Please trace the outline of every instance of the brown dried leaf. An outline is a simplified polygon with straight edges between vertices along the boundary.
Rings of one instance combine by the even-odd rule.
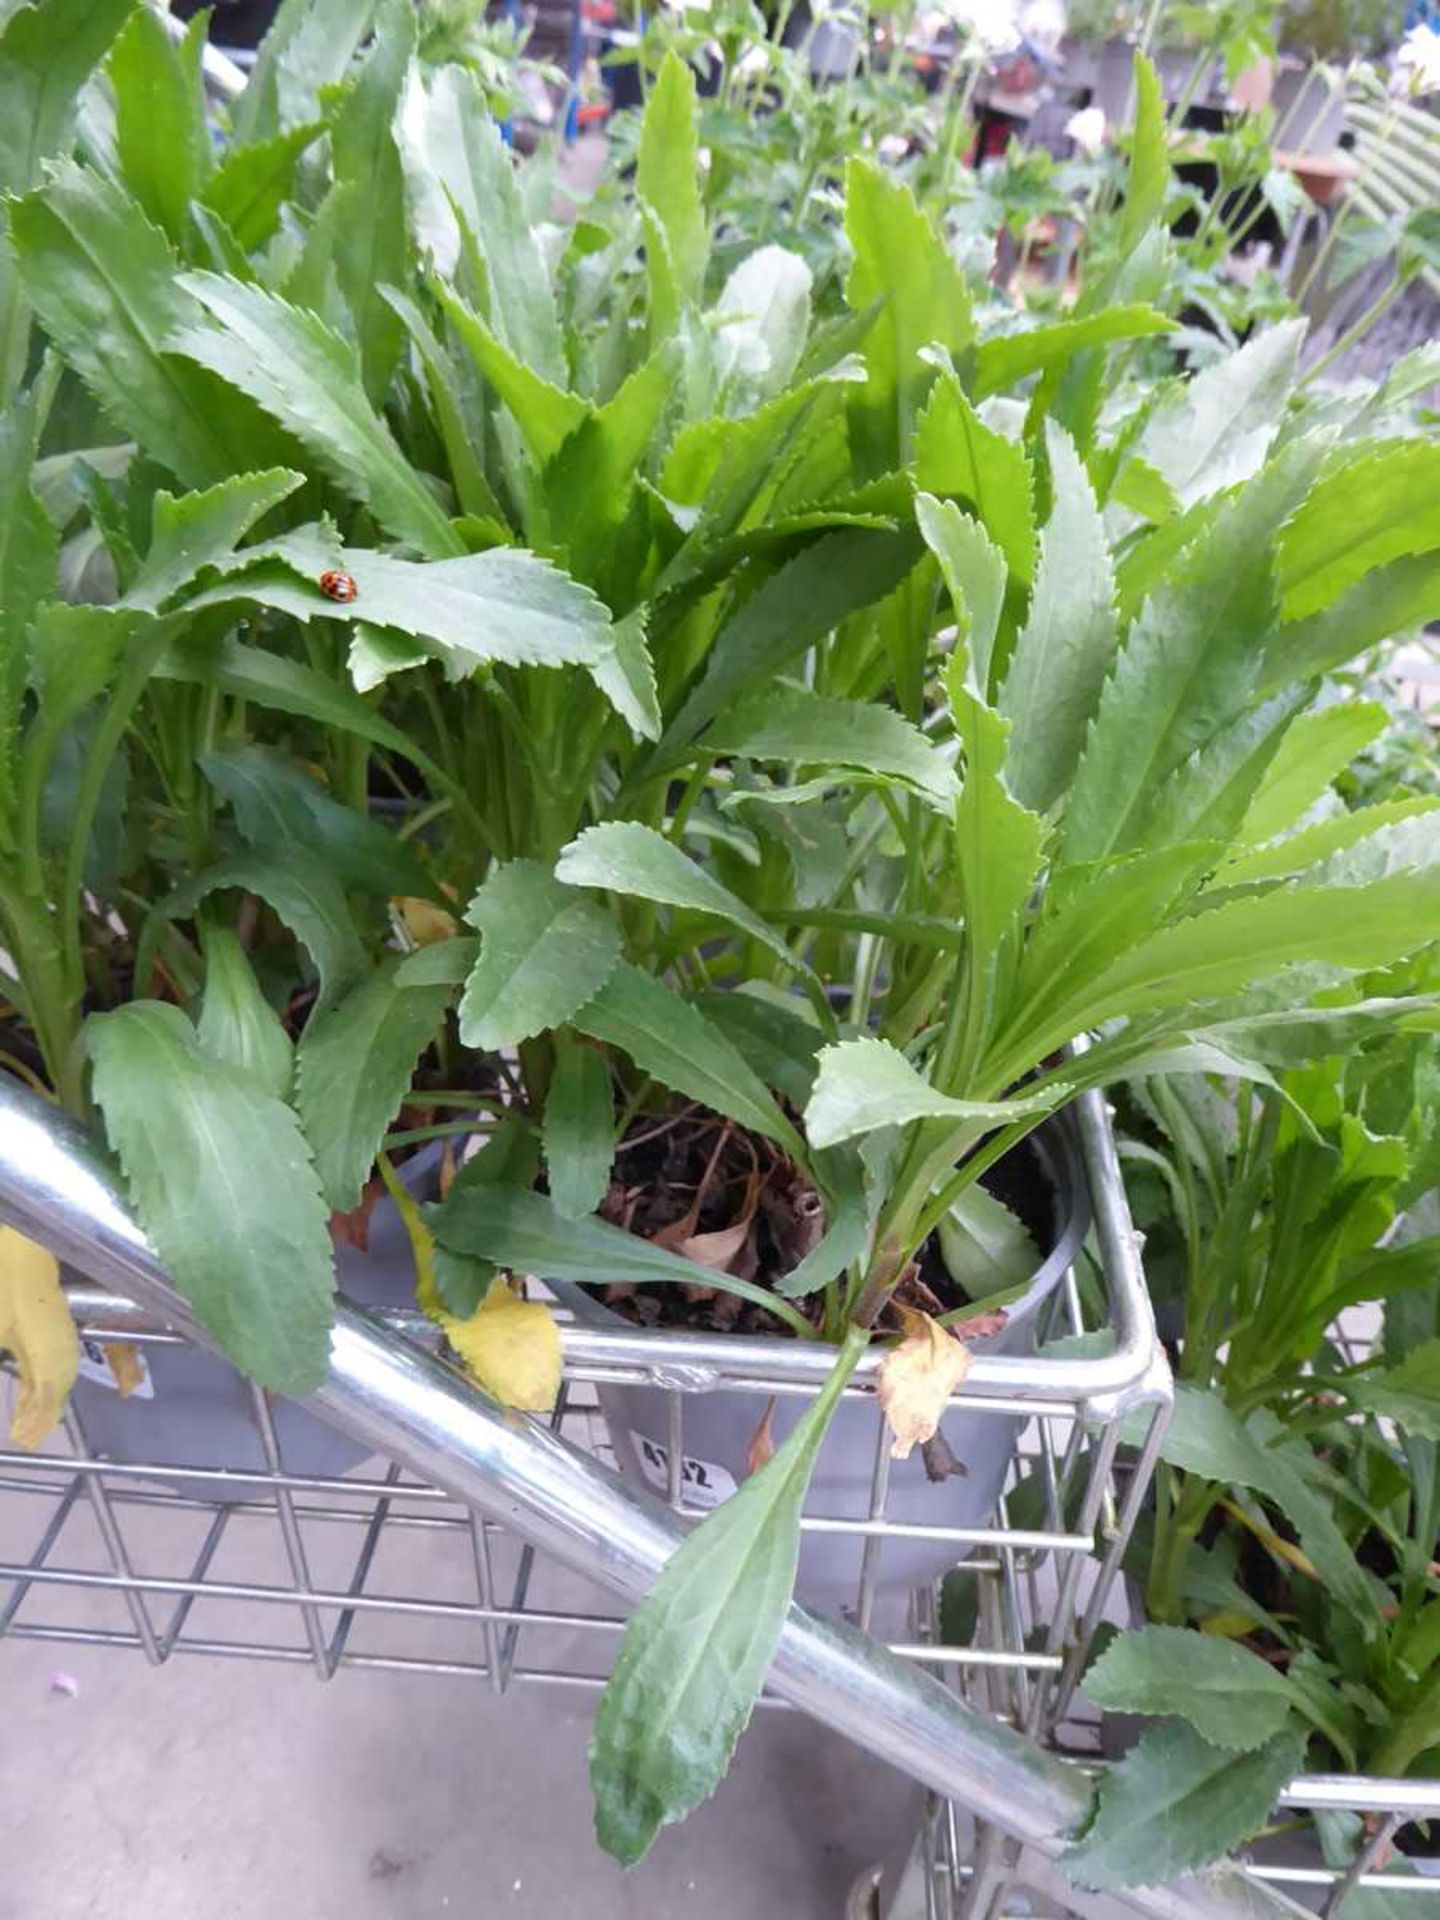
[[[739,1255],[750,1232],[750,1219],[744,1218],[723,1229],[694,1234],[683,1239],[674,1245],[675,1252],[717,1272],[728,1272],[732,1261]]]
[[[933,1483],[940,1483],[953,1476],[968,1477],[968,1467],[953,1454],[941,1428],[937,1427],[936,1432],[920,1446],[927,1479]]]
[[[879,1369],[878,1394],[893,1436],[891,1454],[895,1459],[907,1459],[915,1445],[929,1440],[935,1433],[951,1393],[962,1383],[971,1368],[971,1354],[961,1341],[927,1315],[898,1307],[905,1333],[899,1345],[890,1351]]]
[[[1008,1324],[1009,1312],[1001,1307],[950,1325],[950,1330],[954,1337],[963,1342],[986,1338],[998,1333]]]
[[[145,1372],[137,1347],[131,1343],[117,1343],[106,1344],[103,1349],[108,1366],[122,1400],[127,1398],[144,1383]]]
[[[745,1463],[747,1477],[757,1472],[773,1456],[775,1449],[772,1424],[776,1406],[776,1398],[773,1394],[768,1401],[759,1423],[751,1436],[746,1448]]]
[[[338,1246],[348,1246],[363,1254],[367,1252],[371,1218],[375,1204],[385,1189],[383,1180],[377,1175],[368,1182],[356,1207],[344,1212],[332,1211],[329,1224],[333,1242]]]

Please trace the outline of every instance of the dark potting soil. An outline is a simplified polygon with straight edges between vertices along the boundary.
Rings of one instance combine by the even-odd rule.
[[[765,1287],[792,1270],[817,1245],[827,1226],[823,1200],[792,1161],[769,1142],[746,1133],[703,1107],[681,1105],[664,1114],[638,1116],[617,1147],[614,1179],[599,1211],[611,1223],[713,1269]],[[593,1290],[606,1305],[636,1325],[690,1330],[785,1335],[791,1329],[760,1304],[740,1299],[719,1287],[616,1282]],[[984,1186],[1024,1222],[1043,1258],[1056,1244],[1057,1224],[1053,1192],[1037,1149],[1025,1141],[984,1177]],[[937,1315],[965,1307],[968,1298],[949,1274],[933,1238],[895,1292],[899,1303]],[[818,1324],[821,1306],[818,1299],[795,1304]],[[892,1314],[877,1323],[882,1332],[899,1324]]]

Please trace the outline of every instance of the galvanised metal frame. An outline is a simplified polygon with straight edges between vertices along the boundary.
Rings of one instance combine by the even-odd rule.
[[[320,1482],[286,1472],[263,1394],[254,1403],[270,1471],[226,1476],[228,1494],[253,1488],[257,1498],[204,1515],[204,1503],[133,1485],[134,1473],[90,1459],[72,1419],[73,1460],[0,1457],[4,1489],[48,1475],[50,1511],[30,1560],[0,1569],[12,1585],[3,1624],[20,1635],[26,1598],[70,1585],[115,1592],[128,1610],[129,1628],[103,1636],[158,1663],[183,1649],[304,1662],[326,1677],[343,1665],[412,1668],[404,1656],[359,1654],[349,1643],[367,1616],[445,1618],[472,1627],[486,1658],[417,1664],[429,1672],[586,1685],[595,1677],[517,1659],[520,1632],[583,1631],[613,1640],[624,1615],[532,1607],[527,1596],[541,1554],[632,1604],[647,1591],[686,1532],[682,1514],[622,1480],[552,1425],[504,1411],[412,1338],[341,1300],[327,1377],[307,1406],[394,1463],[381,1479]],[[792,1606],[771,1668],[770,1693],[847,1736],[1009,1838],[1054,1859],[1088,1818],[1094,1790],[1086,1775],[998,1716],[978,1711],[927,1669],[1004,1674],[1026,1726],[1045,1725],[1078,1673],[1069,1626],[1099,1617],[1094,1592],[1081,1603],[1081,1574],[1095,1531],[1109,1520],[1120,1414],[1135,1404],[1152,1406],[1151,1432],[1125,1493],[1113,1502],[1114,1531],[1096,1573],[1112,1576],[1158,1443],[1169,1381],[1157,1350],[1103,1107],[1093,1098],[1081,1107],[1082,1134],[1097,1207],[1097,1240],[1112,1281],[1112,1350],[1097,1358],[977,1358],[964,1398],[997,1411],[1068,1417],[1069,1440],[1053,1452],[1055,1502],[1047,1528],[988,1536],[996,1565],[977,1647],[937,1647],[917,1618],[915,1640],[890,1649],[851,1625]],[[126,1338],[182,1337],[209,1344],[138,1229],[90,1141],[31,1093],[0,1085],[0,1215],[104,1290],[76,1301],[90,1324]],[[687,1392],[744,1380],[765,1392],[815,1390],[818,1360],[790,1344],[565,1329],[569,1394],[586,1379],[646,1377],[676,1390],[677,1351]],[[477,1603],[381,1594],[366,1590],[377,1547],[387,1528],[463,1528],[472,1554]],[[1293,1906],[1231,1865],[1168,1886],[1125,1894],[1123,1909],[1169,1920],[1276,1920]],[[188,1576],[144,1573],[133,1564],[125,1526],[154,1503],[201,1510],[206,1535]],[[194,1606],[235,1599],[298,1614],[305,1636],[299,1645],[201,1640],[187,1631]],[[207,1577],[227,1530],[266,1516],[280,1530],[290,1586]],[[1039,1554],[1063,1552],[1046,1644],[1039,1657],[1002,1641]],[[315,1525],[351,1525],[361,1541],[349,1580],[328,1588],[310,1578]],[[101,1574],[54,1564],[54,1548],[80,1504],[88,1506],[110,1562]],[[514,1586],[499,1600],[496,1557],[509,1541],[519,1542]],[[44,1638],[96,1639],[92,1630],[39,1623]],[[883,1542],[884,1512],[852,1527]],[[1070,1487],[1079,1503],[1072,1526],[1063,1524]],[[191,1483],[208,1477],[188,1466],[169,1475]],[[1070,1476],[1089,1457],[1084,1487]],[[969,1530],[956,1546],[986,1545]],[[172,1601],[160,1622],[151,1607]]]

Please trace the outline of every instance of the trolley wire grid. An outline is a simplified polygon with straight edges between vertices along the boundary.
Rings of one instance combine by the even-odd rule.
[[[32,1517],[24,1545],[0,1558],[0,1634],[137,1649],[152,1663],[194,1652],[305,1663],[326,1680],[346,1665],[480,1678],[501,1692],[516,1680],[583,1686],[603,1682],[623,1619],[587,1595],[562,1605],[533,1549],[390,1463],[343,1477],[306,1476],[289,1469],[267,1397],[256,1388],[249,1401],[266,1464],[263,1471],[106,1461],[91,1449],[77,1409],[67,1414],[63,1448],[41,1457],[0,1450],[0,1487],[11,1514],[0,1541],[14,1538],[21,1507]],[[1105,1114],[1097,1102],[1080,1115],[1081,1146],[1095,1226],[1097,1285],[1080,1286],[1072,1267],[1048,1303],[1036,1356],[980,1357],[953,1405],[988,1423],[1026,1421],[997,1512],[969,1526],[894,1516],[886,1432],[868,1369],[848,1397],[866,1401],[872,1433],[868,1511],[846,1518],[807,1502],[803,1533],[854,1541],[855,1582],[842,1610],[908,1658],[954,1674],[993,1670],[1011,1676],[1003,1711],[1028,1732],[1042,1732],[1070,1695],[1143,1495],[1170,1400],[1168,1372],[1158,1349]],[[650,1448],[650,1479],[682,1516],[700,1515],[688,1475],[687,1411],[718,1390],[753,1399],[756,1424],[773,1397],[814,1394],[827,1358],[791,1343],[564,1324],[565,1380],[552,1425],[611,1464],[615,1457],[596,1396],[618,1385],[646,1385],[666,1395],[665,1446]],[[177,1336],[116,1295],[80,1285],[70,1295],[84,1337],[148,1347],[177,1343]],[[944,1610],[928,1594],[887,1602],[886,1557],[920,1540],[954,1562]],[[1148,1411],[1150,1439],[1121,1484],[1115,1470],[1122,1419],[1138,1407]],[[442,1659],[406,1643],[405,1624],[423,1622],[428,1647],[442,1623],[452,1649]],[[111,1601],[107,1623],[92,1625],[96,1595]],[[964,1622],[964,1637],[945,1639],[941,1620]],[[417,1315],[395,1316],[405,1332],[424,1329]],[[1098,1304],[1087,1329],[1081,1294]]]
[[[816,1392],[826,1358],[796,1343],[564,1325],[565,1383],[551,1425],[563,1439],[549,1455],[536,1425],[448,1405],[447,1372],[368,1318],[341,1307],[328,1386],[309,1404],[408,1463],[377,1458],[342,1476],[293,1471],[267,1396],[249,1396],[264,1465],[242,1469],[100,1458],[74,1412],[48,1454],[0,1453],[0,1637],[138,1650],[152,1665],[194,1654],[300,1664],[327,1680],[347,1667],[471,1679],[503,1692],[515,1683],[596,1688],[607,1674],[640,1567],[653,1565],[664,1506],[627,1504],[584,1472],[583,1460],[611,1457],[599,1394],[640,1383],[666,1396],[664,1476],[670,1528],[696,1511],[685,1474],[687,1420],[717,1391],[752,1395],[757,1419],[770,1397]],[[870,1639],[791,1616],[775,1666],[776,1687],[810,1712],[1049,1854],[1084,1794],[1065,1769],[1026,1742],[987,1741],[968,1705],[1042,1739],[1064,1720],[1148,1485],[1171,1401],[1104,1108],[1095,1098],[1077,1116],[1093,1214],[1091,1274],[1069,1273],[1053,1295],[1035,1355],[979,1355],[952,1410],[1024,1427],[1005,1489],[983,1525],[920,1527],[953,1564],[944,1584],[899,1598],[885,1579],[886,1557],[912,1548],[917,1527],[890,1514],[888,1448],[867,1357],[849,1391],[874,1424],[869,1509],[842,1517],[809,1504],[805,1535],[849,1537],[860,1571],[841,1609]],[[73,1286],[71,1302],[86,1337],[147,1347],[176,1343],[184,1312],[77,1137],[23,1095],[0,1102],[0,1212],[105,1283]],[[966,1861],[951,1842],[961,1823],[944,1808],[938,1870],[927,1879],[926,1912],[949,1919],[957,1889],[975,1912],[1014,1883],[1010,1846],[982,1830]],[[1261,1885],[1223,1877],[1129,1897],[1126,1910],[1180,1917],[1266,1912]],[[939,1677],[960,1699],[953,1725],[933,1693],[907,1690],[906,1667]],[[395,1315],[397,1335],[421,1331],[416,1315]]]

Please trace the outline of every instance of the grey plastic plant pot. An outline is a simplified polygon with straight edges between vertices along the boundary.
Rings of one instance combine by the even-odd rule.
[[[125,1464],[168,1466],[255,1473],[268,1470],[250,1382],[225,1361],[190,1345],[159,1345],[142,1348],[147,1376],[139,1392],[122,1399],[112,1383],[99,1347],[87,1341],[71,1402],[91,1453]],[[373,1208],[366,1252],[343,1246],[336,1249],[336,1287],[351,1299],[364,1306],[404,1308],[413,1304],[414,1268],[409,1238],[393,1202],[383,1194]],[[276,1398],[269,1406],[285,1472],[327,1478],[345,1473],[368,1457],[367,1450],[337,1429],[295,1405]],[[401,1180],[417,1199],[435,1198],[443,1148],[434,1142],[400,1165]],[[185,1495],[207,1501],[236,1501],[255,1497],[253,1484],[179,1480],[165,1475],[165,1483]]]
[[[995,1512],[1023,1422],[1016,1416],[956,1407],[942,1421],[942,1435],[967,1472],[932,1484],[917,1450],[908,1460],[891,1462],[885,1511],[888,1521],[943,1527],[984,1527]],[[1031,1141],[1051,1198],[1052,1246],[1000,1333],[975,1345],[987,1354],[1033,1353],[1041,1310],[1073,1262],[1090,1223],[1088,1197],[1073,1132],[1062,1116]],[[747,1448],[766,1404],[763,1393],[720,1391],[683,1393],[683,1490],[687,1506],[712,1508],[733,1492],[745,1475]],[[870,1513],[881,1413],[872,1397],[842,1399],[823,1443],[806,1505],[807,1516],[864,1520]],[[620,1469],[631,1480],[663,1493],[668,1483],[671,1392],[661,1387],[600,1383],[596,1389]],[[864,1550],[862,1536],[806,1532],[795,1593],[801,1604],[833,1612],[854,1612]],[[878,1552],[875,1593],[895,1597],[939,1578],[969,1550],[952,1541],[891,1537]],[[574,1283],[549,1282],[552,1292],[577,1318],[593,1326],[635,1330],[633,1325]],[[778,1445],[808,1403],[798,1396],[778,1395],[771,1430]],[[656,1365],[663,1364],[665,1334],[656,1331]],[[736,1352],[743,1355],[745,1336],[736,1335]]]

